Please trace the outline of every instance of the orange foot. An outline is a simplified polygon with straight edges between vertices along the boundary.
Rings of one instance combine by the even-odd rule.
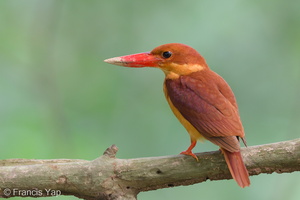
[[[180,153],[181,154],[187,155],[191,156],[197,160],[198,163],[199,161],[199,160],[197,156],[193,153],[192,152],[192,151],[187,150]]]
[[[192,139],[191,144],[187,150],[180,153],[181,154],[192,156],[194,158],[198,161],[199,161],[198,157],[193,153],[192,154],[192,150],[195,146],[197,142],[198,141],[193,141]]]

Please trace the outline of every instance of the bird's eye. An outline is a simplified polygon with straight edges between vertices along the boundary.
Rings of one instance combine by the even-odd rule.
[[[172,52],[168,51],[166,51],[162,53],[162,56],[165,58],[170,58],[172,56]]]

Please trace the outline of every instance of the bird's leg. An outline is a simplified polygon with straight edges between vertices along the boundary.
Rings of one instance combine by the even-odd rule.
[[[193,153],[192,154],[192,150],[196,145],[197,141],[193,140],[191,140],[191,144],[186,151],[181,152],[180,154],[188,155],[193,157],[194,158],[198,161],[199,161],[198,157]]]

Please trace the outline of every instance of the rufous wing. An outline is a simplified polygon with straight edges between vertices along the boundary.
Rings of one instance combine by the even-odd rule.
[[[239,151],[240,147],[237,137],[244,137],[244,131],[241,123],[235,98],[233,93],[224,79],[209,69],[190,74],[186,76],[181,76],[177,79],[166,79],[165,84],[169,97],[173,104],[179,111],[183,117],[187,120],[207,139],[223,148],[233,152]]]

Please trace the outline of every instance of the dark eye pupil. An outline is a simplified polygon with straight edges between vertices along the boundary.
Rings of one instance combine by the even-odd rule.
[[[163,52],[162,56],[165,58],[167,58],[171,57],[172,53],[170,51],[167,51]]]

